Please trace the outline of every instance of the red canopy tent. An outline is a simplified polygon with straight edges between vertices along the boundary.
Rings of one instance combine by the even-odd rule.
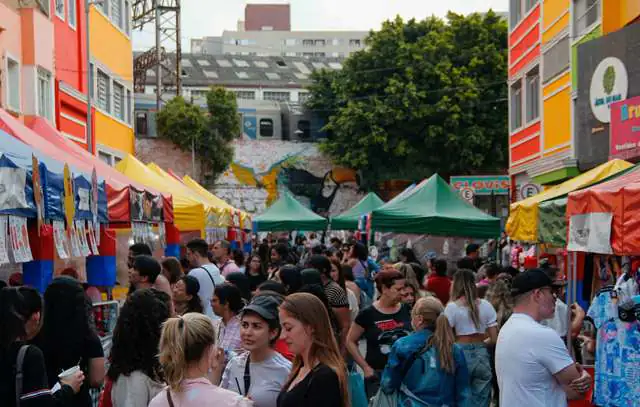
[[[90,173],[94,167],[99,177],[105,180],[106,184],[108,204],[108,214],[110,223],[130,222],[130,187],[139,192],[146,191],[155,196],[163,195],[164,222],[173,223],[173,209],[171,195],[162,194],[133,181],[85,150],[65,138],[45,120],[41,118],[32,119],[28,124],[35,130],[32,130],[4,110],[0,108],[0,128],[25,143],[37,149],[62,162],[66,162]]]
[[[570,193],[567,202],[566,216],[569,222],[569,233],[572,233],[571,224],[580,221],[581,233],[584,240],[600,246],[609,244],[606,240],[610,233],[610,245],[613,253],[619,255],[640,255],[640,166],[626,174],[604,183]],[[602,220],[611,218],[611,224]]]

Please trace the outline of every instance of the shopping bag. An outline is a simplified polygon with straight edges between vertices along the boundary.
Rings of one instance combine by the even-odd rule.
[[[358,371],[352,370],[349,374],[349,390],[351,402],[351,407],[367,407],[368,403],[365,390],[363,377]]]
[[[369,407],[397,407],[398,399],[398,392],[394,391],[391,393],[387,394],[380,388],[369,404]]]

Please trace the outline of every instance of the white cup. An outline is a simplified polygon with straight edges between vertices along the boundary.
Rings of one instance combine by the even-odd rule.
[[[80,367],[77,365],[76,365],[64,371],[58,375],[59,380],[63,380],[74,375],[75,374],[79,371],[80,371]]]

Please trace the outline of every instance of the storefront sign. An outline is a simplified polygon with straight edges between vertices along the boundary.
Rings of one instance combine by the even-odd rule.
[[[495,176],[452,176],[450,180],[451,186],[456,190],[462,193],[466,189],[471,189],[474,195],[508,195],[510,183],[508,176],[497,175]]]
[[[611,105],[611,115],[610,158],[619,158],[626,159],[635,157],[640,155],[640,97],[636,97],[627,100],[615,103]]]
[[[613,57],[607,57],[600,62],[596,68],[591,79],[590,96],[591,109],[596,119],[603,123],[609,123],[610,119],[610,104],[626,99],[629,85],[626,67],[620,59]]]
[[[150,193],[144,191],[140,192],[132,190],[130,194],[131,200],[130,204],[131,214],[131,220],[134,222],[157,222],[162,220],[162,210],[163,202],[161,196],[155,197]]]

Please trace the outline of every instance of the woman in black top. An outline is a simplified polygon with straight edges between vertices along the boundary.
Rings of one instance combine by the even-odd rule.
[[[338,348],[326,308],[318,298],[309,293],[297,293],[288,296],[280,307],[279,316],[282,329],[281,337],[287,344],[290,351],[296,355],[289,378],[278,398],[278,407],[346,407],[350,406],[349,400],[346,369]]]
[[[32,338],[39,331],[42,308],[42,300],[39,294],[35,289],[27,287],[5,288],[0,290],[0,405],[4,407],[11,407],[16,406],[16,392],[19,392],[19,403],[21,407],[36,407],[65,406],[73,397],[74,393],[80,389],[84,376],[82,372],[77,373],[63,383],[59,391],[52,395],[47,378],[43,355],[40,349],[33,345],[28,345],[26,341]],[[25,346],[24,354],[21,365],[23,376],[20,390],[17,389],[16,374],[19,351]]]
[[[250,258],[249,264],[247,266],[245,271],[248,279],[251,293],[254,294],[260,284],[261,284],[267,280],[267,276],[262,264],[260,256],[261,255],[253,254]]]
[[[87,299],[81,285],[77,280],[67,277],[59,277],[54,279],[45,291],[44,300],[45,304],[44,323],[41,331],[33,342],[42,350],[45,358],[46,370],[50,388],[56,384],[58,373],[79,364],[82,371],[86,373],[87,378],[79,392],[67,406],[72,407],[92,407],[89,387],[98,387],[102,384],[105,374],[105,365],[103,349],[90,317],[90,304]]]

